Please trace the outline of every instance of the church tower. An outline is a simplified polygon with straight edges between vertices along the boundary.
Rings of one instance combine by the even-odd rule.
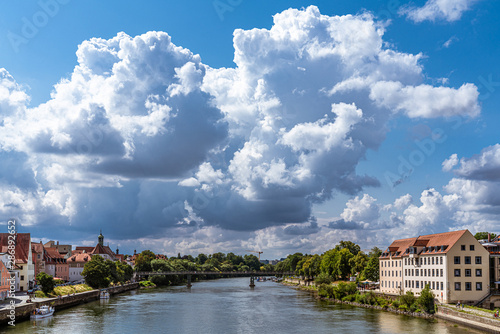
[[[101,229],[100,234],[98,237],[98,243],[102,246],[104,246],[104,236],[102,235],[102,231]]]

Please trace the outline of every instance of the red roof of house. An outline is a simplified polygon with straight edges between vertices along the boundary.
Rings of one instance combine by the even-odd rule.
[[[31,252],[30,243],[30,233],[17,233],[15,241],[16,241],[15,251],[16,263],[27,263],[28,261],[29,253]],[[9,243],[9,236],[12,236],[11,234],[7,233],[0,233],[0,243],[2,252],[7,252]]]
[[[388,251],[382,253],[381,258],[385,258],[389,257],[389,253],[392,258],[397,258],[410,255],[407,251],[410,247],[426,247],[426,252],[421,254],[446,254],[451,248],[468,230],[461,230],[459,231],[455,231],[435,234],[427,235],[411,238],[395,240],[388,248]],[[442,251],[441,246],[447,246]],[[430,250],[432,246],[433,251]]]
[[[85,251],[85,253],[91,253],[95,247],[78,246],[75,249],[75,251]]]
[[[74,254],[70,257],[67,260],[68,263],[85,263],[91,260],[91,254],[84,253],[80,253],[78,254]]]

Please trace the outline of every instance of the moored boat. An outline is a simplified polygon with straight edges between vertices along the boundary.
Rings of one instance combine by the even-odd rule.
[[[44,305],[39,308],[36,308],[31,315],[31,319],[40,319],[48,317],[53,315],[54,311],[55,311],[54,307]]]
[[[110,295],[108,291],[104,289],[100,291],[100,299],[109,299],[110,297]]]

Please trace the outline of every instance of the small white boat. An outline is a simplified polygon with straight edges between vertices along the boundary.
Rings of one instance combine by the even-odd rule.
[[[101,290],[100,293],[100,299],[109,299],[110,297],[110,295],[108,291],[106,290]]]
[[[39,308],[36,308],[31,315],[31,319],[40,319],[48,317],[53,315],[54,311],[55,311],[54,307],[44,305]]]

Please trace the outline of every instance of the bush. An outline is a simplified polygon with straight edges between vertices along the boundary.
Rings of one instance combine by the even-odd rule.
[[[329,298],[333,298],[334,296],[334,288],[332,285],[326,284],[321,284],[318,288],[318,295],[322,297]]]
[[[399,299],[397,299],[392,302],[392,306],[396,308],[399,308],[401,304]]]
[[[352,294],[348,295],[343,298],[342,297],[342,301],[353,302],[356,300],[357,294]]]
[[[145,288],[152,287],[156,287],[156,285],[150,281],[144,280],[146,281],[140,281],[139,283],[141,287],[147,287]]]
[[[315,279],[315,283],[316,285],[327,284],[331,284],[332,280],[331,276],[330,276],[326,273],[320,273]]]
[[[389,301],[381,297],[377,297],[376,300],[377,304],[381,306],[383,308],[387,308],[389,305]]]
[[[409,308],[415,303],[416,299],[416,298],[413,293],[414,292],[408,291],[406,294],[401,296],[400,299],[401,304],[403,304],[407,306]]]
[[[428,283],[422,291],[420,296],[417,300],[417,303],[425,312],[430,313],[434,313],[434,296],[430,289]]]

